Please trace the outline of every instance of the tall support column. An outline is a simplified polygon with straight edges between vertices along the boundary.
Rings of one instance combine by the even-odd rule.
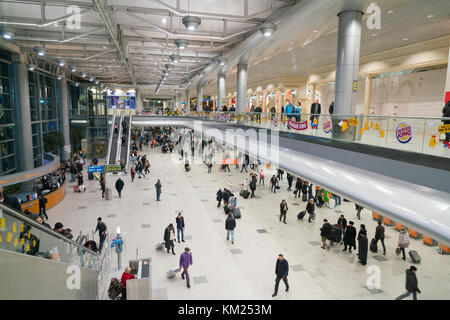
[[[367,75],[365,79],[365,83],[364,102],[364,115],[369,115],[370,107],[370,101],[371,89],[372,79],[372,75]]]
[[[143,110],[143,106],[141,98],[141,93],[139,89],[136,89],[136,103],[135,108],[136,106],[136,111],[139,115]]]
[[[236,111],[242,113],[246,112],[247,98],[247,71],[248,65],[246,64],[241,64],[241,63],[237,65],[237,104]]]
[[[18,102],[18,121],[16,122],[18,127],[18,150],[17,154],[21,156],[17,157],[20,163],[18,163],[20,171],[30,170],[34,168],[34,162],[32,136],[31,111],[30,110],[29,85],[28,78],[28,70],[26,64],[21,63],[20,58],[17,58],[19,61],[16,61],[15,66],[16,82]]]
[[[337,52],[336,75],[334,114],[354,114],[355,110],[356,95],[355,94],[356,90],[354,86],[354,81],[357,81],[359,68],[361,32],[362,11],[343,11],[338,14],[339,19],[338,32],[338,47]]]
[[[185,111],[190,111],[190,106],[189,93],[189,89],[186,89],[185,92],[185,103],[186,101],[185,107]]]
[[[62,130],[64,137],[65,144],[64,147],[63,160],[70,159],[71,153],[70,133],[69,112],[68,100],[69,102],[67,80],[65,76],[64,76],[61,81],[60,87],[61,93],[61,109],[62,113],[61,117],[62,121],[61,126],[62,124]]]
[[[448,103],[446,102],[450,101],[450,47],[449,49],[449,55],[448,60],[447,73],[445,89],[444,99],[445,101],[443,102]]]
[[[204,110],[202,110],[203,102],[202,104],[203,96],[203,92],[201,84],[197,85],[197,109],[196,111],[200,112]]]
[[[217,111],[220,111],[225,103],[225,74],[224,74],[220,72],[218,73],[217,84]]]

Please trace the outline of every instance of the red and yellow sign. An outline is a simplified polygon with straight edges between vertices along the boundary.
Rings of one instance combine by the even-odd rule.
[[[358,120],[354,118],[350,118],[348,121],[348,124],[351,126],[355,126],[355,128],[358,124]]]
[[[438,126],[438,132],[441,133],[446,133],[450,132],[450,124],[446,124]]]

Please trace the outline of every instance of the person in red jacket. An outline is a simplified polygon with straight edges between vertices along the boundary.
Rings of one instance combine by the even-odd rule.
[[[131,270],[131,268],[127,266],[124,271],[121,278],[122,295],[122,299],[125,300],[126,300],[126,281],[130,279],[136,279],[136,277],[134,275],[130,274]]]

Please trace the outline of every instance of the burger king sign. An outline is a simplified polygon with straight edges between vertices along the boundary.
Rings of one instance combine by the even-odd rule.
[[[396,136],[397,140],[401,143],[407,143],[412,139],[413,135],[413,130],[410,124],[405,122],[400,122],[402,123],[399,123],[396,129]]]

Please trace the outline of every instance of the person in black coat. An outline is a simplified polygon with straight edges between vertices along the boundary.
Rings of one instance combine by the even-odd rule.
[[[331,103],[329,107],[329,113],[331,116],[334,112],[334,101],[332,102]]]
[[[320,233],[322,241],[323,244],[321,248],[324,249],[329,249],[330,247],[326,242],[327,238],[329,235],[331,228],[331,226],[327,219],[324,219],[323,222],[324,222],[322,228],[320,228],[321,233]]]
[[[236,227],[236,221],[232,213],[229,213],[229,214],[225,222],[225,228],[227,232],[227,238],[226,238],[228,241],[231,232],[232,244],[234,244],[234,230]]]
[[[166,250],[167,248],[167,253],[170,253],[170,249],[172,249],[172,254],[175,255],[174,248],[175,231],[174,230],[173,224],[170,224],[165,230],[164,236],[165,246]]]
[[[442,117],[450,118],[450,101],[447,101],[447,102],[444,107],[442,111],[443,114]],[[448,133],[445,133],[446,137],[445,140],[446,142],[450,142],[450,132],[446,132]],[[450,119],[444,119],[446,120],[442,120],[443,124],[450,124]]]
[[[122,179],[118,178],[115,184],[115,187],[119,195],[119,197],[121,197],[121,193],[124,186],[124,183]]]
[[[410,266],[410,268],[405,271],[406,275],[406,288],[407,292],[397,297],[396,300],[400,300],[409,296],[413,293],[413,299],[417,301],[417,293],[421,293],[420,289],[418,287],[418,283],[416,274],[417,268],[414,266]]]
[[[341,214],[337,222],[337,224],[341,226],[343,234],[345,233],[345,230],[347,226],[347,221],[344,216],[344,215]]]
[[[180,232],[181,234],[181,241],[184,242],[184,230],[185,226],[184,217],[183,217],[181,212],[179,212],[176,218],[177,232],[177,239],[179,244],[180,242]]]
[[[216,194],[217,197],[216,198],[218,202],[217,208],[218,207],[220,207],[222,199],[223,199],[224,195],[221,189],[220,188]]]
[[[46,213],[46,207],[47,199],[42,196],[44,195],[40,194],[39,197],[39,215],[44,215],[46,220],[48,220],[48,217]]]
[[[288,275],[289,270],[289,266],[288,261],[284,258],[282,254],[279,254],[276,264],[275,272],[276,276],[274,293],[273,293],[272,297],[276,296],[278,292],[279,285],[280,279],[281,281],[282,279],[285,284],[286,288],[286,293],[289,289],[289,286],[287,277]]]
[[[20,212],[21,213],[22,213],[22,209],[20,204],[17,198],[12,196],[9,196],[4,193],[3,187],[0,186],[0,202],[7,206]]]
[[[314,203],[314,199],[310,199],[307,204],[306,209],[306,211],[309,215],[308,222],[312,222],[312,221],[314,218],[315,207]]]
[[[344,235],[344,247],[343,251],[345,251],[347,250],[347,246],[349,247],[349,251],[351,254],[352,246],[356,251],[356,240],[355,242],[356,234],[356,230],[354,226],[353,227],[354,223],[353,221],[349,221],[349,225],[346,228]]]
[[[316,118],[318,122],[318,117],[317,115],[321,114],[321,104],[320,104],[317,99],[311,106],[311,112],[309,113],[313,114],[310,116],[310,119],[313,123],[315,118]]]
[[[366,265],[367,261],[368,247],[368,243],[367,232],[364,224],[361,224],[361,228],[358,234],[358,245],[359,243],[358,251],[358,255],[359,261],[362,265]]]
[[[301,195],[300,194],[302,187],[302,180],[299,178],[297,178],[294,192],[295,196],[296,199],[297,197]]]
[[[291,191],[293,180],[294,176],[289,173],[287,173],[288,187],[287,191]]]

